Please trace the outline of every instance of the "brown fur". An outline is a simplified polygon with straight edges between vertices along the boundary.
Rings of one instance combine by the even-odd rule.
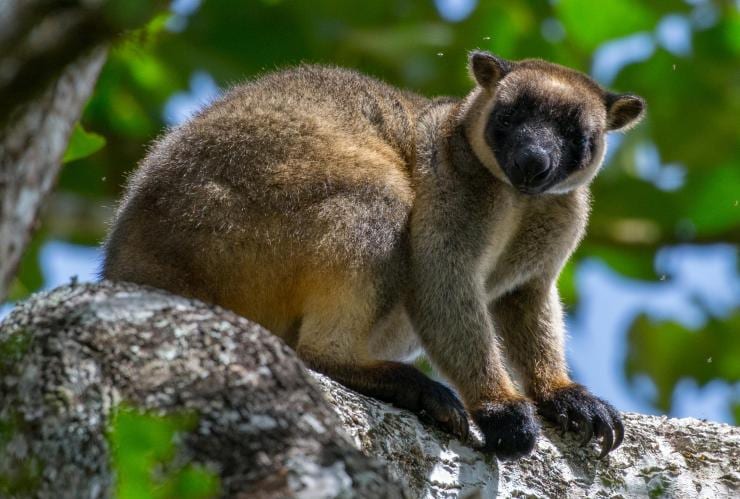
[[[406,359],[422,344],[433,363],[452,381],[469,409],[491,415],[493,403],[527,403],[506,371],[507,360],[518,372],[525,392],[537,400],[570,383],[564,358],[562,313],[553,282],[584,232],[588,210],[588,183],[600,164],[604,144],[590,168],[556,193],[528,196],[515,191],[479,135],[495,101],[515,98],[522,87],[532,87],[545,101],[585,106],[592,125],[605,131],[608,125],[603,90],[579,73],[541,61],[524,61],[502,69],[484,58],[473,71],[480,83],[465,100],[429,100],[346,69],[306,66],[275,73],[237,87],[183,125],[170,131],[154,145],[131,179],[106,244],[103,277],[148,284],[223,306],[258,322],[283,338],[307,364],[354,388],[414,410],[423,410],[462,435],[468,428],[450,393],[411,367],[394,361]]]

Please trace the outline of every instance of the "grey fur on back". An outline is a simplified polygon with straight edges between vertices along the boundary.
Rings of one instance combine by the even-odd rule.
[[[208,295],[198,297],[212,301],[218,298],[218,284],[201,282],[195,287],[186,283],[204,280],[197,275],[231,273],[240,257],[228,253],[238,250],[238,245],[250,245],[266,259],[270,253],[278,260],[310,259],[323,264],[364,265],[368,259],[382,259],[398,242],[398,233],[403,231],[414,194],[410,186],[411,167],[416,151],[412,133],[417,114],[430,102],[422,97],[402,91],[347,69],[301,65],[234,88],[187,123],[168,132],[153,147],[131,179],[106,246],[107,254],[102,276],[118,279],[141,280],[140,270],[165,288],[172,272],[183,277],[184,294],[202,293],[206,287]],[[153,275],[142,257],[160,260],[151,264],[170,267],[166,276]],[[142,245],[150,249],[149,255],[125,255],[126,247]],[[148,218],[143,226],[137,216],[143,214]]]

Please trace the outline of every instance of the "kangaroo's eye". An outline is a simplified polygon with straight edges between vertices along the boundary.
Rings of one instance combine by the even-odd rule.
[[[509,127],[511,124],[511,119],[512,115],[511,111],[501,111],[496,114],[496,123],[501,127]]]
[[[589,152],[587,153],[593,154],[595,151],[597,143],[596,139],[596,135],[592,134],[587,134],[580,137],[577,144],[578,148],[582,151]]]

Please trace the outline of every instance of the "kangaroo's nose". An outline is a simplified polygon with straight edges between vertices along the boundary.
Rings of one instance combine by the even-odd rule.
[[[523,186],[530,187],[536,187],[541,185],[546,179],[549,173],[550,167],[550,158],[546,151],[539,147],[527,147],[521,149],[515,153],[514,160],[515,166],[517,171],[518,183]]]

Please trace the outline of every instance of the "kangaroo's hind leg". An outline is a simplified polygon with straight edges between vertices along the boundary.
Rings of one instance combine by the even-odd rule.
[[[361,393],[371,396],[417,413],[425,413],[447,430],[463,439],[467,438],[468,428],[467,416],[462,404],[449,388],[429,378],[413,366],[399,362],[375,359],[370,353],[369,338],[378,319],[377,293],[367,279],[352,274],[323,280],[320,289],[315,289],[306,302],[297,348],[298,355],[308,366]]]

